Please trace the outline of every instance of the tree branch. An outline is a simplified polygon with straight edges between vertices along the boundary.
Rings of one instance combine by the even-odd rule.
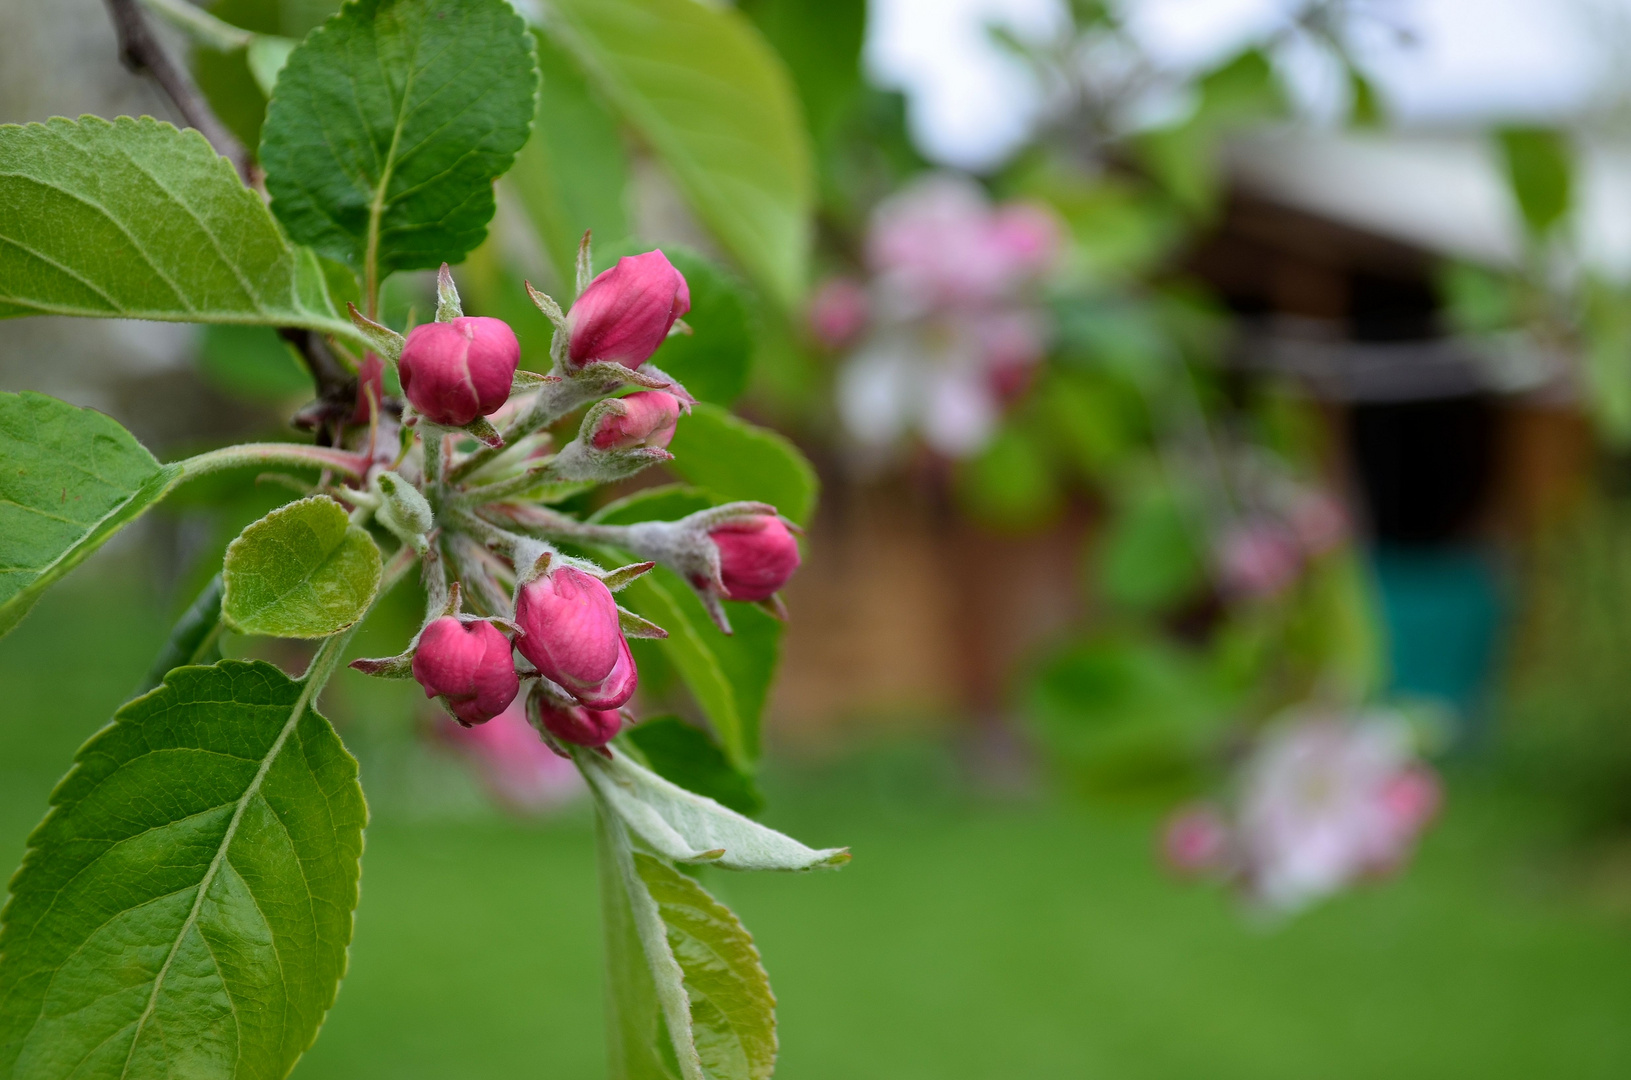
[[[155,37],[137,0],[106,0],[117,35],[122,63],[132,72],[148,74],[156,81],[175,106],[185,123],[201,132],[220,155],[227,157],[246,184],[251,183],[250,162],[247,150],[215,114],[186,70],[173,61]]]

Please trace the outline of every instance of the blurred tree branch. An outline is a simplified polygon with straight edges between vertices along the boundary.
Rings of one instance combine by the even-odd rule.
[[[150,75],[168,96],[187,125],[201,132],[214,148],[231,162],[246,185],[252,182],[252,166],[248,151],[215,114],[187,70],[172,59],[155,36],[137,0],[106,0],[118,39],[121,60],[129,71]]]

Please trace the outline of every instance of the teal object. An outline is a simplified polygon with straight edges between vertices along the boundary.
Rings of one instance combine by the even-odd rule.
[[[1466,722],[1478,714],[1491,675],[1504,612],[1500,575],[1490,552],[1474,545],[1430,546],[1381,545],[1372,551],[1371,561],[1381,603],[1391,677],[1389,691],[1398,696],[1435,698],[1453,706]]]

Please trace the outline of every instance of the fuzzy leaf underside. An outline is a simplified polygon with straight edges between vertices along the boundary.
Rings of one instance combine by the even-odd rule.
[[[354,624],[366,613],[380,586],[382,567],[379,549],[365,530],[351,524],[346,510],[328,496],[314,496],[280,507],[248,527],[226,550],[222,618],[239,632],[289,638],[318,638],[334,634]]]
[[[704,862],[734,870],[802,871],[842,866],[850,860],[848,849],[814,849],[725,807],[710,798],[692,793],[635,763],[627,754],[613,752],[610,758],[588,752],[576,755],[581,770],[599,797],[643,843],[663,857],[678,862]]]
[[[131,702],[77,754],[74,767],[52,794],[52,811],[30,837],[28,855],[13,881],[0,935],[0,1078],[7,1080],[281,1080],[313,1040],[344,973],[357,894],[365,810],[356,763],[308,699],[305,687],[268,663],[227,660],[213,666],[176,668],[156,690]]]
[[[164,496],[180,475],[179,467],[161,465],[119,424],[107,416],[36,393],[0,393],[0,636],[15,626],[43,592],[119,530]]]
[[[787,309],[796,305],[804,287],[814,189],[810,149],[795,92],[780,61],[743,16],[729,7],[686,0],[548,0],[547,31],[579,61],[593,83],[662,158],[697,214],[761,289]]]
[[[693,880],[654,857],[638,852],[632,854],[636,872],[655,902],[666,929],[669,949],[680,967],[691,1018],[691,1040],[705,1075],[715,1080],[765,1080],[773,1073],[777,1047],[773,993],[752,938],[734,914]]]
[[[273,211],[295,240],[360,271],[374,236],[379,273],[457,263],[481,242],[494,211],[493,181],[508,169],[529,134],[538,80],[530,36],[521,17],[503,0],[352,0],[292,53],[279,75],[263,128],[260,154]]]
[[[88,115],[77,121],[60,118],[24,125],[0,125],[0,317],[43,314],[305,327],[349,337],[354,333],[332,308],[318,263],[310,251],[290,246],[257,194],[244,186],[226,160],[218,156],[201,134],[146,117],[106,120]]]

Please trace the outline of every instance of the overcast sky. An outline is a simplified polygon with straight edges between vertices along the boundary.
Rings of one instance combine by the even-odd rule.
[[[1412,31],[1418,42],[1409,49],[1379,42],[1364,57],[1395,119],[1406,124],[1434,124],[1559,115],[1581,106],[1602,83],[1609,64],[1623,65],[1631,0],[1371,0],[1373,7]],[[1042,35],[1062,21],[1060,0],[873,0],[866,61],[875,79],[909,93],[913,133],[926,152],[943,163],[978,169],[996,164],[1025,136],[1036,107],[1036,92],[1022,66],[990,45],[982,28],[989,22],[1004,22],[1021,34]],[[1131,27],[1148,53],[1174,66],[1205,66],[1272,26],[1295,0],[1126,0]],[[1322,88],[1315,69],[1292,57],[1289,72],[1311,100],[1318,101]]]

